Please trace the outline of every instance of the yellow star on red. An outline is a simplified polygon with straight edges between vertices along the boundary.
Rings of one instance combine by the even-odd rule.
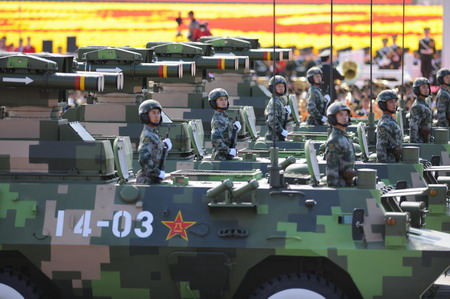
[[[164,225],[168,227],[170,230],[166,238],[167,241],[176,235],[179,235],[188,242],[188,239],[186,229],[190,227],[196,223],[197,222],[189,221],[183,221],[183,217],[182,216],[181,211],[179,211],[174,221],[161,221]]]

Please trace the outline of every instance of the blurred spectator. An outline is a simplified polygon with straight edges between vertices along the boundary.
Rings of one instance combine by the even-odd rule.
[[[432,72],[433,66],[432,68],[432,63],[433,55],[434,55],[436,51],[435,46],[435,41],[430,36],[430,28],[426,27],[424,30],[425,37],[419,41],[419,46],[418,51],[420,55],[421,66],[421,70],[422,76],[430,80],[431,78]]]
[[[198,29],[200,24],[199,23],[195,18],[194,16],[194,12],[192,11],[191,10],[188,14],[190,21],[190,23],[188,27],[189,31],[188,38],[189,41],[195,41],[193,35],[196,29]]]
[[[390,54],[391,57],[390,69],[399,69],[401,64],[402,52],[402,48],[398,46],[396,42],[397,40],[397,35],[392,35],[392,44],[390,48],[391,49]]]
[[[23,40],[21,37],[19,40],[19,46],[14,49],[15,52],[24,52]]]
[[[62,52],[62,48],[63,47],[59,46],[57,48],[57,53],[60,54],[64,54]]]
[[[5,51],[7,50],[6,43],[6,36],[3,36],[0,40],[0,51]]]
[[[382,39],[383,47],[377,50],[374,59],[375,63],[381,68],[379,69],[386,69],[390,68],[392,52],[391,48],[388,45],[388,41],[387,37]]]
[[[201,24],[200,23],[199,27],[194,30],[192,38],[192,41],[197,41],[203,36],[210,36],[212,35],[209,29],[208,28],[208,23],[206,22]]]
[[[306,76],[306,74],[307,70],[314,66],[316,66],[316,61],[313,52],[313,47],[308,47],[300,49],[300,55],[293,61],[292,66],[292,74],[298,77],[302,77]]]
[[[24,48],[24,53],[34,53],[36,52],[35,47],[31,45],[31,38],[29,37],[27,37],[27,44]]]
[[[181,12],[178,12],[178,16],[175,20],[177,23],[177,33],[176,37],[180,37],[182,36],[181,29],[182,31],[183,21],[181,16]]]
[[[331,98],[331,95],[330,86],[331,72],[331,68],[330,64],[331,60],[330,54],[331,56],[331,52],[328,48],[319,54],[321,64],[320,69],[322,70],[323,76],[323,83],[321,86],[322,93],[329,94]],[[335,69],[337,68],[333,67],[333,83],[332,90],[333,94],[332,96],[332,100],[336,99],[336,80],[341,80],[346,79]]]

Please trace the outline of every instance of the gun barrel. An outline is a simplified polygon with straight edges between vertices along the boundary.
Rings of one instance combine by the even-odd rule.
[[[173,64],[177,65],[177,64],[181,65],[182,71],[182,77],[189,76],[190,76],[194,77],[196,73],[196,67],[195,62],[191,62],[173,61],[163,61],[161,62],[156,62],[153,64]]]
[[[107,88],[116,88],[119,90],[123,89],[124,83],[124,77],[123,73],[104,73],[96,72],[96,74],[100,74],[103,76],[104,80],[104,87]],[[78,74],[82,74],[83,75],[88,74],[92,74],[92,72],[86,72],[80,71],[76,73]]]
[[[77,62],[76,66],[78,71],[99,72],[117,73],[122,72],[126,76],[144,77],[165,78],[183,78],[183,69],[181,64],[171,63],[143,63],[121,64],[110,64],[106,65],[102,64],[93,64],[82,62]]]
[[[236,56],[234,57],[238,59],[238,65],[239,69],[249,70],[250,67],[248,66],[250,65],[249,61],[249,57],[247,56]]]
[[[232,56],[215,56],[211,57],[207,56],[202,56],[195,60],[195,62],[198,68],[204,69],[215,70],[238,70],[239,65],[239,61],[236,57]]]
[[[27,88],[61,89],[83,90],[90,91],[103,91],[104,85],[103,75],[99,74],[88,74],[66,73],[46,73],[40,74],[18,73],[2,73],[0,76],[0,86]]]
[[[280,52],[282,56],[282,60],[293,60],[293,58],[292,49],[286,49],[280,48],[282,49],[276,49],[275,48],[276,52]]]
[[[273,49],[265,49],[261,48],[263,49],[251,49],[248,53],[248,55],[251,60],[255,60],[272,61],[274,60],[274,54],[275,56],[275,61],[282,61],[283,57],[282,52],[273,51]]]

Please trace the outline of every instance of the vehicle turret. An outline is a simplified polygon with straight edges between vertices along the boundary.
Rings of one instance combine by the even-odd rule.
[[[182,78],[185,73],[187,77],[194,73],[194,67],[192,63],[152,63],[153,51],[147,49],[126,47],[124,48],[91,46],[78,49],[77,58],[74,63],[76,71],[91,72],[114,73],[122,73],[125,79],[123,88],[125,92],[132,93],[140,92],[144,89],[148,89],[148,79],[165,78]],[[107,89],[102,92],[113,92],[115,89]]]

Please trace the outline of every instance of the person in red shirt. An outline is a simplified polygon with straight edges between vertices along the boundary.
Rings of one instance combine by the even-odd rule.
[[[35,47],[31,45],[31,38],[29,37],[27,37],[27,45],[24,47],[23,52],[26,53],[34,53],[36,52]]]
[[[19,40],[19,46],[14,49],[15,52],[22,52],[24,51],[23,40],[21,37]]]
[[[208,23],[206,22],[204,23],[199,25],[199,27],[194,30],[193,35],[193,41],[197,41],[203,36],[211,36],[212,34],[208,28]]]

